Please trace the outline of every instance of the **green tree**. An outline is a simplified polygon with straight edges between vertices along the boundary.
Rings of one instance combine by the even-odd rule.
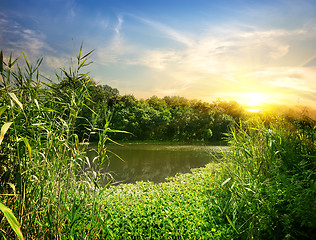
[[[146,100],[146,101],[149,105],[149,106],[154,108],[157,109],[166,107],[167,105],[164,99],[161,99],[156,96],[152,96],[152,97]]]

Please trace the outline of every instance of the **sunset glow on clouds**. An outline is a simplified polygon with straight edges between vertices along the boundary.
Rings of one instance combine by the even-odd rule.
[[[43,67],[46,75],[53,76],[53,72],[59,67],[65,66],[83,40],[85,51],[95,50],[93,57],[96,63],[90,67],[91,75],[101,84],[107,84],[120,90],[121,94],[133,94],[138,98],[147,98],[153,95],[160,97],[167,95],[176,95],[209,101],[219,98],[230,99],[252,106],[268,103],[302,104],[316,106],[316,16],[316,1],[289,1],[237,1],[190,1],[186,0],[164,1],[114,1],[110,0],[104,1],[48,0],[23,2],[25,1],[6,1],[0,11],[0,47],[5,53],[18,55],[21,50],[34,59],[44,56]]]

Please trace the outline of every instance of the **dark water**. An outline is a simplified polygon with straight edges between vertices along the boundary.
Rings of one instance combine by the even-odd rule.
[[[133,183],[137,181],[142,181],[163,182],[166,177],[175,175],[178,173],[189,173],[191,168],[196,168],[201,167],[214,160],[215,157],[221,157],[221,149],[224,150],[228,147],[201,146],[187,145],[160,145],[138,144],[133,145],[128,145],[122,146],[114,145],[110,145],[108,149],[121,157],[124,161],[121,160],[114,155],[109,153],[109,163],[108,167],[105,167],[105,171],[112,173],[116,181],[121,181],[125,183]]]

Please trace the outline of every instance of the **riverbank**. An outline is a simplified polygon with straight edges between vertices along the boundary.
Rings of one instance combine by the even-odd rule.
[[[146,144],[151,145],[149,144],[156,145],[188,145],[207,146],[228,146],[227,141],[211,141],[213,142],[197,141],[190,142],[184,141],[166,141],[152,140],[138,141],[134,141],[128,140],[130,141],[126,141],[122,140],[124,141],[119,141],[119,144],[124,145],[129,145]],[[110,142],[109,141],[109,145],[112,145],[116,143]]]

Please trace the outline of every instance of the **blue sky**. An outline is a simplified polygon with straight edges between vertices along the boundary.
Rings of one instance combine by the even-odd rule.
[[[0,12],[0,47],[7,56],[12,52],[16,57],[23,50],[32,61],[44,56],[42,70],[45,75],[54,78],[54,71],[68,64],[83,40],[85,52],[95,49],[92,59],[96,62],[88,69],[97,82],[118,88],[122,94],[132,94],[138,98],[147,98],[153,95],[160,97],[174,95],[207,101],[212,101],[218,98],[234,100],[257,108],[262,102],[311,105],[316,107],[316,0],[267,0],[263,1],[237,0],[222,1],[212,0],[102,0],[2,0]]]

